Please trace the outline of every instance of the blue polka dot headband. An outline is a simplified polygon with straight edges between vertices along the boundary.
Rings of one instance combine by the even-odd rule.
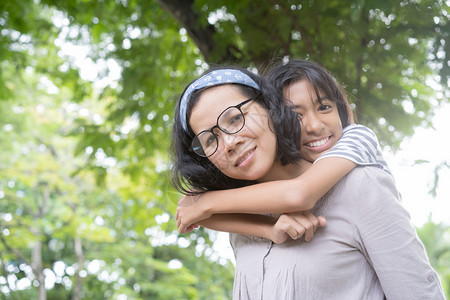
[[[239,70],[231,69],[223,69],[219,70],[216,70],[206,74],[196,80],[187,88],[182,96],[180,103],[180,120],[183,127],[186,132],[188,132],[188,128],[186,120],[187,116],[186,115],[188,102],[189,102],[191,95],[194,91],[207,87],[211,87],[220,85],[225,84],[230,84],[235,83],[244,85],[260,90],[260,88],[257,83],[246,74]]]

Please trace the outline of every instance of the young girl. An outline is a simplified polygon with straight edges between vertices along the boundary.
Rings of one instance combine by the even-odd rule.
[[[236,269],[233,299],[286,299],[311,298],[366,299],[401,298],[444,299],[437,275],[429,264],[423,247],[409,221],[409,216],[397,201],[398,194],[392,179],[386,172],[379,168],[368,166],[353,170],[325,197],[315,207],[315,212],[326,213],[328,225],[317,232],[313,242],[309,243],[294,240],[281,244],[274,244],[268,240],[233,233],[231,240],[236,257]],[[301,80],[291,83],[286,93],[301,116],[303,137],[298,138],[298,120],[286,106],[279,102],[267,86],[255,76],[248,72],[229,69],[206,74],[189,86],[182,96],[175,116],[174,135],[176,160],[174,164],[179,184],[190,184],[186,189],[210,190],[244,186],[254,182],[282,183],[284,179],[296,179],[308,168],[297,163],[299,150],[293,142],[302,140],[302,146],[307,148],[305,153],[314,157],[316,149],[339,139],[345,121],[342,117],[335,97],[330,97],[321,86],[314,94],[313,80]],[[274,196],[264,209],[248,207],[248,212],[282,213],[277,204],[283,202]],[[319,164],[334,160],[344,164],[349,160],[342,158],[326,158],[318,161],[308,172]],[[219,226],[231,226],[229,221],[218,220]],[[333,166],[325,171],[334,174],[337,167]],[[329,176],[318,173],[319,179]],[[301,193],[293,190],[292,194]],[[209,220],[218,216],[214,214]]]

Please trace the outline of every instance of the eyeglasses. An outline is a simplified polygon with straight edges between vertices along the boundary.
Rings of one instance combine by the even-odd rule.
[[[248,99],[235,106],[231,106],[227,108],[218,116],[216,125],[209,129],[201,132],[194,137],[191,146],[191,150],[201,157],[208,157],[212,155],[217,151],[218,147],[218,141],[217,134],[213,132],[216,128],[223,132],[227,134],[236,134],[244,127],[245,123],[245,119],[241,107],[246,104],[255,99],[256,97]]]

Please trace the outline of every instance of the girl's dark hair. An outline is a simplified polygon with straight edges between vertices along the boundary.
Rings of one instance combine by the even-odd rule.
[[[177,103],[174,116],[171,151],[173,165],[172,166],[172,183],[175,188],[182,193],[188,195],[193,195],[212,190],[219,190],[235,188],[245,186],[255,182],[234,179],[225,175],[211,163],[208,158],[201,157],[190,150],[191,142],[195,135],[190,126],[189,121],[192,109],[198,101],[202,92],[208,88],[201,89],[192,93],[188,103],[187,113],[188,133],[183,128],[180,121],[180,101],[182,96],[192,82],[185,88]],[[213,67],[206,71],[202,76],[215,70],[224,69],[233,69],[241,71],[246,74],[256,82],[260,86],[260,91],[244,85],[236,84],[242,94],[249,98],[256,97],[255,101],[268,110],[270,127],[274,132],[276,136],[277,155],[276,158],[280,163],[284,165],[298,162],[300,158],[300,126],[297,116],[289,107],[284,104],[282,94],[278,93],[266,80],[255,74],[245,69],[234,66],[222,66],[218,67]]]
[[[266,80],[272,83],[278,93],[283,95],[284,89],[288,87],[295,82],[306,79],[313,85],[316,96],[320,99],[319,95],[319,91],[330,100],[336,103],[340,119],[343,127],[345,127],[354,122],[353,115],[345,92],[335,79],[325,68],[318,64],[310,61],[300,60],[291,60],[286,63],[280,62],[273,65],[266,74]]]

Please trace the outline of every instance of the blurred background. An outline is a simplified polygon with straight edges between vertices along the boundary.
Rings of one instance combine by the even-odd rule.
[[[169,150],[174,106],[185,85],[213,64],[238,64],[263,74],[271,60],[292,57],[319,62],[332,72],[348,93],[359,122],[371,128],[377,134],[413,222],[450,298],[450,161],[448,148],[450,79],[450,1],[444,0],[267,1],[155,0],[2,0],[0,4],[0,299],[231,299],[234,267],[225,235],[202,229],[186,235],[178,234],[173,215],[180,195],[171,187]]]

